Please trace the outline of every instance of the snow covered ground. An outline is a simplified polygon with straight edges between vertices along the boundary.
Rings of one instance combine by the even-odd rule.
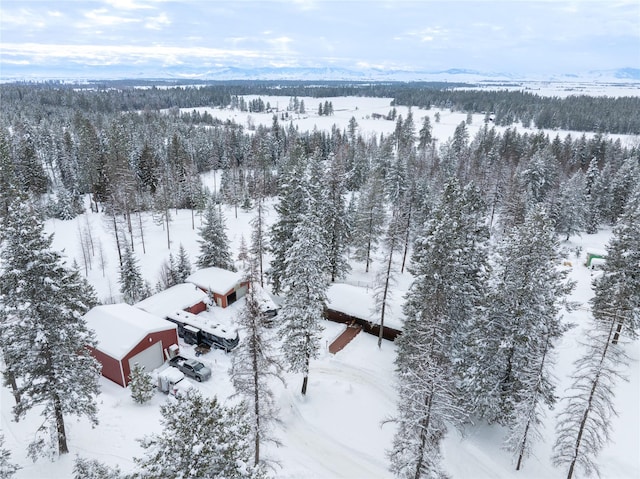
[[[361,333],[342,351],[332,356],[327,347],[343,330],[344,325],[325,322],[321,357],[312,363],[307,397],[300,396],[301,376],[287,375],[287,388],[275,384],[279,399],[282,423],[277,432],[283,447],[267,446],[265,453],[280,464],[274,475],[283,478],[390,478],[384,453],[393,437],[394,425],[381,423],[394,414],[396,397],[393,372],[394,344],[385,341],[381,350],[376,347],[376,337]],[[40,421],[36,412],[31,413],[20,423],[12,422],[10,411],[12,398],[7,388],[2,388],[2,428],[14,460],[23,467],[16,478],[70,478],[74,455],[93,458],[131,470],[133,466],[132,458],[143,453],[136,440],[146,434],[159,431],[159,404],[170,399],[158,392],[150,404],[141,406],[134,403],[128,391],[101,377],[100,424],[93,430],[86,420],[70,420],[68,426],[71,454],[52,463],[42,459],[34,464],[26,456],[26,446]],[[444,443],[445,466],[454,478],[544,478],[564,477],[550,463],[555,413],[550,411],[545,422],[545,441],[536,446],[535,454],[516,475],[507,453],[500,449],[503,432],[499,427],[469,427],[464,436],[452,429]],[[610,479],[635,478],[640,474],[638,455],[640,440],[638,343],[628,347],[633,360],[629,373],[629,382],[618,384],[616,403],[620,416],[615,419],[612,441],[598,459],[604,477]],[[571,251],[565,258],[573,263],[569,275],[579,283],[571,298],[585,306],[565,316],[566,320],[578,324],[562,340],[557,361],[558,393],[561,397],[568,384],[573,360],[582,352],[579,343],[589,314],[586,309],[592,277],[599,272],[583,266],[586,253],[592,249],[601,250],[609,237],[609,231],[572,238],[568,245],[573,252],[578,245],[583,248],[579,259]],[[146,254],[137,251],[145,278],[153,282],[159,271],[160,259],[168,256],[165,233],[149,219],[146,224]],[[231,357],[218,350],[200,357],[213,371],[213,378],[204,384],[192,383],[206,394],[226,398],[233,392],[228,373]],[[54,246],[79,259],[78,225],[86,224],[85,217],[70,221],[49,221],[47,229],[55,233]],[[173,255],[181,242],[194,262],[197,253],[196,232],[191,229],[189,211],[179,211],[173,223]],[[88,274],[102,298],[117,290],[117,260],[111,259],[104,278],[97,264]],[[240,211],[236,220],[231,209],[225,209],[231,242],[237,248],[242,234],[248,238],[250,213]],[[99,214],[89,214],[89,222],[110,257],[114,259],[114,243],[102,229],[104,224]],[[401,278],[392,311],[399,313],[403,294],[410,283],[410,275]],[[376,269],[367,276],[357,264],[350,278],[352,283],[373,279]],[[366,302],[351,305],[366,317],[371,314]],[[185,355],[193,354],[191,347],[181,343]],[[240,300],[230,311],[241,306]]]
[[[280,124],[287,127],[291,124],[302,132],[316,129],[330,131],[334,125],[341,131],[346,131],[351,117],[357,121],[360,133],[366,138],[373,134],[379,136],[382,132],[385,136],[395,132],[396,121],[374,118],[374,113],[385,116],[395,107],[391,106],[392,98],[349,97],[330,97],[324,98],[298,97],[299,101],[304,101],[306,113],[300,115],[288,111],[289,116],[282,120],[280,115],[286,112],[291,97],[260,95],[244,95],[246,102],[259,98],[276,110]],[[441,143],[451,137],[456,127],[468,117],[466,113],[437,108],[423,109],[413,107],[412,111],[416,134],[422,126],[423,118],[428,115],[433,128],[432,135]],[[180,111],[189,112],[195,110],[201,113],[207,112],[222,121],[231,120],[247,128],[250,124],[270,127],[273,122],[273,117],[276,112],[270,113],[245,112],[223,108],[199,107],[201,108],[185,108]],[[519,125],[513,125],[522,133],[526,131],[542,131],[552,139],[558,134],[562,140],[569,134],[575,139],[581,137],[584,132],[544,129],[526,129]],[[472,124],[466,125],[471,140],[484,125],[485,114],[472,114]],[[632,145],[640,145],[640,137],[636,135],[612,135],[608,136],[613,139],[620,139],[623,144]],[[333,104],[334,114],[329,116],[318,116],[319,103],[324,104],[325,100]],[[407,118],[409,108],[405,106],[396,106],[397,115],[402,115],[403,120]],[[503,132],[507,127],[495,125],[496,131]],[[440,114],[440,122],[435,121],[436,112]],[[585,136],[589,138],[595,134],[587,132]]]
[[[280,407],[282,423],[276,431],[283,447],[267,446],[264,454],[278,463],[273,476],[288,479],[329,478],[390,478],[385,455],[394,434],[394,424],[383,422],[394,414],[396,397],[393,369],[395,346],[386,340],[378,350],[376,337],[361,333],[343,350],[335,355],[328,353],[328,346],[344,329],[343,325],[325,322],[321,357],[312,362],[307,397],[299,395],[302,379],[299,375],[286,375],[287,386],[274,384]],[[5,444],[12,452],[12,460],[23,468],[15,475],[19,479],[71,478],[74,456],[95,458],[130,472],[134,466],[132,458],[142,454],[137,438],[161,430],[159,405],[170,399],[158,392],[149,404],[136,405],[128,391],[101,377],[101,393],[98,398],[100,424],[93,429],[86,420],[69,419],[67,425],[71,453],[52,462],[41,460],[35,463],[26,457],[26,447],[40,423],[38,412],[33,410],[21,423],[12,422],[12,397],[7,387],[1,390],[1,426],[5,436]],[[550,460],[556,411],[550,411],[544,421],[545,439],[535,447],[535,456],[526,461],[523,470],[516,472],[508,454],[500,448],[504,431],[494,426],[469,427],[463,434],[451,429],[444,443],[444,466],[454,479],[524,478],[529,479],[566,477],[551,465]],[[616,403],[619,414],[614,420],[612,440],[598,458],[604,479],[631,479],[640,477],[640,399],[639,348],[636,342],[628,347],[632,362],[628,372],[629,381],[616,386]],[[582,352],[579,340],[588,324],[587,300],[592,296],[591,281],[598,272],[583,265],[587,251],[602,251],[611,233],[604,231],[598,234],[571,238],[565,260],[573,262],[569,274],[578,284],[571,298],[584,306],[565,316],[565,320],[576,323],[559,344],[556,371],[559,397],[569,385],[572,363]],[[53,246],[81,264],[80,230],[89,229],[94,236],[97,249],[101,245],[107,258],[104,274],[96,258],[87,275],[101,299],[117,297],[119,286],[117,253],[106,222],[100,214],[89,213],[70,221],[50,220],[46,230],[55,234]],[[145,254],[138,238],[135,249],[145,279],[154,285],[159,275],[161,262],[183,244],[193,264],[198,254],[197,231],[192,229],[190,211],[176,211],[171,228],[171,251],[167,248],[165,231],[144,215]],[[387,99],[371,99],[361,105],[351,98],[333,98],[335,116],[300,119],[299,128],[329,128],[335,122],[343,129],[353,115],[364,131],[391,133],[395,125],[392,121],[366,119],[374,111],[386,114],[390,108]],[[212,380],[204,383],[192,383],[206,394],[226,399],[233,391],[228,374],[230,356],[220,351],[213,351],[199,358],[213,370]],[[237,252],[242,235],[248,242],[252,213],[239,210],[237,219],[232,208],[223,208],[233,251]],[[365,317],[370,317],[371,312],[366,300],[367,287],[373,280],[379,263],[375,263],[371,272],[365,274],[363,265],[355,264],[347,282],[362,288],[365,299],[351,305]],[[467,115],[442,111],[442,121],[436,124],[430,111],[435,137],[446,139]],[[399,320],[403,295],[411,281],[410,274],[399,275],[390,317]],[[250,114],[266,124],[271,124],[271,115]],[[470,130],[482,126],[482,117],[475,115]],[[304,99],[307,110],[316,109],[318,101]],[[214,110],[215,114],[242,115],[229,110]],[[184,355],[194,354],[191,347],[181,343]],[[208,185],[214,184],[212,173],[202,178]],[[275,213],[271,205],[267,220],[274,221]],[[579,259],[574,253],[576,246],[583,247]],[[415,122],[418,129],[421,121],[414,108]],[[230,313],[242,305],[240,301],[231,307]],[[398,113],[406,117],[406,111],[398,107]]]

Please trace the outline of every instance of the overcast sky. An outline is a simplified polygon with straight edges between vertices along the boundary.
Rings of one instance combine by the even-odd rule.
[[[141,0],[59,1],[0,0],[1,68],[9,71],[12,65],[35,65],[56,67],[68,65],[137,66],[142,70],[181,65],[185,67],[231,66],[244,67],[282,66],[336,66],[349,68],[378,67],[389,69],[434,70],[461,68],[492,72],[531,73],[575,73],[624,67],[640,68],[640,0],[561,1],[387,1],[283,0],[279,1],[207,0]]]

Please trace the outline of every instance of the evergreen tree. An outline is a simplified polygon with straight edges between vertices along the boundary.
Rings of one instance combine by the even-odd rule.
[[[603,274],[594,281],[595,295],[593,302],[593,313],[600,321],[615,315],[617,323],[613,338],[616,342],[622,334],[631,339],[637,339],[640,332],[640,184],[636,184],[628,200],[623,213],[613,231],[613,235],[607,247],[606,261],[603,265]]]
[[[628,199],[634,190],[640,182],[640,165],[637,157],[630,157],[623,162],[621,166],[612,179],[611,184],[611,204],[609,214],[611,223],[614,224],[623,213]]]
[[[278,316],[281,322],[280,335],[283,339],[282,347],[284,356],[290,371],[303,374],[302,394],[306,395],[310,361],[318,356],[320,345],[321,320],[323,319],[326,302],[326,257],[318,218],[309,214],[303,217],[293,232],[293,243],[289,251],[282,281],[283,290],[287,293],[280,312]],[[307,196],[310,203],[312,197]]]
[[[18,188],[18,179],[16,175],[15,166],[11,156],[9,134],[4,128],[0,128],[0,220],[7,215],[10,203],[13,199]]]
[[[73,479],[124,479],[128,476],[123,475],[118,467],[113,467],[103,464],[97,460],[93,459],[85,459],[78,456],[75,460],[73,472],[74,474]]]
[[[585,178],[582,171],[578,171],[567,181],[562,184],[559,194],[553,208],[553,217],[555,221],[555,228],[557,233],[565,235],[567,241],[571,235],[578,234],[583,231],[587,214],[587,199],[585,195]]]
[[[273,333],[262,310],[257,294],[257,262],[250,257],[247,278],[250,282],[250,286],[245,298],[245,304],[238,318],[238,324],[244,331],[243,340],[236,349],[232,359],[231,376],[232,382],[238,394],[242,396],[248,406],[247,414],[253,440],[254,463],[256,467],[261,461],[260,449],[262,444],[269,441],[277,443],[271,430],[277,419],[277,412],[276,401],[269,382],[274,378],[284,381],[281,376],[282,368],[277,355],[273,347],[274,341]]]
[[[176,284],[180,284],[185,282],[187,277],[191,275],[192,271],[192,267],[187,253],[184,247],[181,242],[179,248],[178,255],[175,266],[174,271],[175,280]]]
[[[383,241],[384,261],[381,268],[376,275],[376,279],[374,289],[375,311],[380,313],[378,340],[378,347],[381,347],[383,338],[385,314],[389,305],[389,301],[391,297],[392,288],[395,284],[394,253],[401,249],[401,238],[402,234],[401,227],[402,218],[397,210],[395,210],[390,221]]]
[[[247,420],[246,411],[243,405],[229,407],[221,406],[216,398],[205,398],[197,391],[189,390],[177,401],[168,402],[160,406],[163,429],[161,433],[148,436],[139,441],[146,454],[142,457],[134,459],[139,469],[135,476],[144,479],[170,478],[192,479],[211,478],[216,477],[232,479],[246,478],[251,479],[265,477],[262,468],[251,466],[252,458],[251,428]]]
[[[0,478],[4,479],[8,479],[12,477],[20,468],[20,467],[10,462],[11,452],[7,449],[4,448],[4,436],[0,431]]]
[[[374,174],[368,179],[359,196],[357,206],[354,225],[353,242],[355,250],[354,255],[355,259],[365,262],[365,271],[369,272],[369,267],[372,261],[372,254],[377,250],[377,246],[380,236],[383,231],[385,216],[382,182],[378,175]]]
[[[612,416],[617,415],[613,404],[616,382],[625,378],[623,372],[628,365],[628,360],[622,344],[613,344],[613,339],[618,322],[618,317],[614,315],[603,315],[601,310],[597,317],[594,309],[594,321],[586,329],[586,350],[584,355],[575,362],[575,370],[569,396],[564,401],[564,408],[558,416],[556,427],[556,439],[553,449],[552,461],[555,466],[561,466],[567,468],[567,479],[571,479],[576,471],[581,470],[588,476],[595,472],[599,476],[599,470],[596,460],[598,454],[609,440],[611,432]]]
[[[268,246],[266,234],[266,227],[264,221],[265,206],[263,201],[259,200],[256,205],[256,215],[251,221],[252,232],[251,233],[251,244],[249,252],[254,257],[257,264],[257,278],[256,280],[260,282],[260,286],[264,288],[264,257],[268,249]]]
[[[600,224],[600,211],[598,206],[599,200],[599,193],[597,189],[600,176],[600,172],[596,160],[592,158],[585,176],[585,219],[584,223],[586,233],[593,234],[597,232]]]
[[[433,143],[432,126],[430,120],[430,116],[426,115],[423,120],[422,127],[419,132],[418,147],[420,150],[424,150]]]
[[[120,281],[120,291],[123,296],[123,301],[129,304],[135,304],[150,295],[150,289],[143,279],[141,273],[137,258],[127,243],[124,248],[120,270],[119,283]]]
[[[536,410],[540,405],[553,406],[555,399],[549,369],[552,359],[550,352],[565,329],[561,324],[559,312],[574,284],[566,281],[567,272],[558,270],[559,256],[559,244],[554,231],[554,225],[543,206],[539,205],[532,210],[523,224],[510,230],[499,245],[494,270],[494,281],[482,327],[470,340],[467,348],[469,365],[465,377],[470,399],[474,397],[478,413],[490,421],[510,425],[520,424],[524,408],[531,406]],[[535,426],[527,423],[529,431]]]
[[[131,390],[131,396],[134,401],[139,404],[143,404],[149,401],[154,395],[155,389],[153,380],[150,374],[146,372],[144,367],[136,363],[131,370],[130,377],[129,387]]]
[[[198,240],[200,247],[200,255],[196,263],[199,268],[214,267],[235,271],[228,238],[226,234],[226,228],[224,218],[220,212],[218,212],[215,203],[210,201],[205,212],[203,225],[199,230],[200,240]]]
[[[457,379],[458,368],[462,366],[467,337],[474,328],[484,296],[483,285],[485,278],[486,260],[483,246],[488,236],[482,217],[477,191],[470,187],[462,189],[456,180],[449,180],[431,219],[425,224],[424,231],[416,238],[410,271],[415,278],[405,298],[403,334],[397,339],[398,355],[396,359],[396,371],[399,383],[398,416],[392,420],[399,425],[389,454],[392,471],[399,477],[445,477],[440,465],[440,444],[446,431],[446,424],[458,424],[464,417],[464,411],[458,407],[462,400]]]
[[[48,449],[58,454],[68,453],[64,416],[68,415],[85,416],[93,423],[97,423],[97,409],[95,400],[98,390],[99,365],[86,347],[96,344],[82,317],[97,301],[93,290],[77,271],[66,268],[60,255],[51,249],[52,237],[45,235],[43,225],[33,206],[18,199],[12,205],[4,223],[2,256],[3,260],[0,278],[0,301],[3,311],[2,346],[6,367],[5,373],[15,377],[20,400],[13,409],[16,420],[23,418],[30,410],[37,407],[44,419],[28,451],[34,459]],[[53,429],[53,438],[48,434]]]
[[[522,187],[527,193],[530,202],[534,204],[541,202],[547,198],[547,195],[555,189],[558,178],[557,162],[549,148],[533,153],[533,155],[520,174],[520,180]]]
[[[328,261],[328,272],[332,282],[345,276],[351,270],[347,258],[347,252],[350,236],[348,219],[346,215],[346,205],[345,196],[346,192],[344,168],[342,163],[335,155],[330,158],[331,163],[323,183],[326,188],[326,200],[323,204],[324,208],[323,217],[325,226]]]
[[[282,293],[284,286],[283,281],[291,248],[294,242],[293,232],[309,208],[308,201],[306,159],[300,158],[291,158],[293,163],[285,173],[280,188],[279,201],[275,208],[278,218],[271,228],[270,233],[270,243],[273,256],[270,265],[270,270],[268,274],[274,294]]]

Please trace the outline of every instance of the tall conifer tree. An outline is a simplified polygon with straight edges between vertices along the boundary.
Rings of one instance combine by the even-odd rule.
[[[65,415],[86,416],[92,423],[97,424],[97,410],[95,398],[98,392],[99,365],[86,347],[96,344],[92,334],[87,328],[83,316],[97,301],[93,290],[77,271],[65,267],[61,255],[51,249],[52,237],[45,235],[42,222],[32,205],[17,200],[12,205],[4,223],[2,255],[3,259],[0,283],[0,304],[3,310],[2,346],[7,370],[15,375],[20,400],[13,409],[16,419],[21,419],[33,408],[38,407],[44,419],[28,451],[33,458],[50,451],[54,454],[68,453]],[[50,429],[54,431],[55,444],[50,444]]]

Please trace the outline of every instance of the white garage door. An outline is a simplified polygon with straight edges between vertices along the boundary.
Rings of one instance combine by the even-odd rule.
[[[162,342],[156,342],[156,343],[129,359],[129,366],[131,371],[136,363],[145,367],[145,371],[149,372],[163,364],[163,359]]]

